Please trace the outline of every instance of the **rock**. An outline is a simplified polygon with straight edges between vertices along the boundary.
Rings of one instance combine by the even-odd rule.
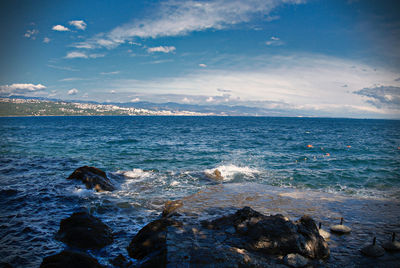
[[[221,173],[218,169],[215,169],[213,173],[206,173],[206,176],[211,179],[217,181],[223,181],[224,179],[224,178]]]
[[[70,267],[79,268],[99,268],[103,267],[97,260],[85,253],[81,252],[77,252],[69,250],[65,250],[57,254],[50,256],[44,258],[40,266],[42,268],[72,268]]]
[[[222,229],[227,230],[233,225],[237,232],[242,238],[244,244],[247,250],[260,252],[266,254],[270,254],[285,255],[291,253],[297,253],[310,258],[327,258],[330,253],[328,245],[325,241],[319,234],[318,229],[313,219],[308,216],[303,216],[300,220],[293,222],[286,217],[279,215],[266,216],[246,206],[232,215],[222,217],[213,221],[202,223],[207,227],[213,229]]]
[[[115,188],[111,183],[105,172],[95,167],[84,166],[75,170],[67,179],[71,180],[72,179],[80,180],[81,181],[85,184],[87,189],[94,189],[99,192],[106,191],[111,191],[115,190]]]
[[[130,267],[132,265],[132,261],[129,261],[121,254],[120,253],[117,257],[111,260],[110,259],[110,263],[115,267],[124,268]]]
[[[173,225],[179,226],[179,223],[175,221],[169,219],[163,218],[151,222],[142,228],[135,236],[130,243],[127,249],[130,257],[140,260],[144,260],[146,264],[151,266],[151,263],[158,263],[162,268],[166,263],[166,241],[167,227]]]
[[[101,220],[91,215],[86,212],[75,212],[68,218],[64,219],[61,221],[59,230],[56,235],[56,239],[60,240],[70,246],[85,249],[99,249],[113,242],[113,237],[111,229],[108,226],[101,222]]]
[[[162,217],[166,217],[170,216],[179,208],[183,206],[183,201],[181,200],[177,200],[173,201],[167,201],[164,206],[164,208],[162,213]]]
[[[400,242],[396,241],[396,234],[394,233],[393,232],[391,241],[387,242],[386,242],[382,245],[385,250],[388,251],[397,252],[395,251],[400,251]]]
[[[372,257],[378,257],[383,256],[385,252],[383,248],[381,246],[374,244],[376,245],[369,245],[361,249],[361,251],[364,255]]]
[[[343,225],[343,218],[341,218],[340,224],[331,226],[330,229],[333,232],[339,234],[347,234],[351,232],[351,228],[347,226]]]
[[[292,267],[298,268],[306,266],[308,263],[308,259],[304,257],[299,254],[294,254],[293,253],[286,255],[284,258],[284,263],[289,266]]]

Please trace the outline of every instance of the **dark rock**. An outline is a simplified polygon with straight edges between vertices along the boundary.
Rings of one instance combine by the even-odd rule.
[[[72,251],[68,250],[65,250],[57,254],[50,256],[44,258],[40,266],[42,268],[72,268],[70,267],[79,268],[99,268],[103,267],[97,260],[85,253]]]
[[[13,268],[13,266],[8,263],[4,262],[1,262],[0,264],[0,268]]]
[[[233,224],[237,232],[241,237],[246,248],[251,251],[255,251],[267,254],[274,254],[285,255],[291,253],[297,253],[310,258],[325,258],[329,256],[329,249],[327,244],[323,238],[319,235],[318,229],[313,219],[307,216],[303,216],[300,220],[293,222],[281,215],[266,216],[246,206],[232,215],[222,217],[211,222],[202,224],[209,228],[214,229],[223,229],[229,230]]]
[[[143,265],[146,266],[150,265],[153,263],[158,263],[160,267],[165,266],[166,264],[166,255],[167,251],[166,244],[167,227],[172,225],[179,226],[178,222],[168,219],[163,218],[151,222],[142,228],[135,236],[132,240],[127,249],[130,257],[140,260],[143,260]]]
[[[113,237],[111,229],[108,226],[101,222],[101,220],[91,215],[86,212],[77,212],[72,214],[69,218],[63,219],[60,224],[60,228],[56,235],[56,238],[70,246],[85,249],[99,249],[113,242]]]
[[[84,166],[75,170],[67,179],[71,180],[72,179],[80,180],[81,181],[85,184],[87,189],[94,189],[99,192],[104,191],[111,191],[115,190],[115,188],[111,183],[105,172],[95,167]]]
[[[110,261],[110,262],[113,266],[123,268],[130,267],[132,265],[132,261],[128,261],[122,254],[120,254],[115,258]]]
[[[286,255],[284,258],[284,263],[289,266],[297,268],[304,267],[308,264],[308,260],[299,254],[294,254],[293,253]]]

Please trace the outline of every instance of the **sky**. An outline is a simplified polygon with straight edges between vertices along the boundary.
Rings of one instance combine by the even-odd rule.
[[[112,1],[2,0],[0,4],[0,97],[19,95],[57,99],[108,102],[134,102],[146,101],[158,103],[171,102],[206,105],[237,105],[281,110],[292,116],[305,114],[316,116],[369,118],[400,118],[400,2],[395,0],[224,0],[194,1],[169,0],[161,1]]]

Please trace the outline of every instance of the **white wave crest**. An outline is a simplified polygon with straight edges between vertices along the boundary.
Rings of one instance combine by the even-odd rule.
[[[148,171],[143,171],[145,170],[135,168],[129,171],[121,171],[119,170],[115,173],[119,174],[123,175],[123,176],[128,178],[129,179],[135,179],[136,181],[139,179],[141,180],[150,177],[152,174],[152,172]]]
[[[221,175],[224,179],[224,181],[229,181],[237,177],[250,178],[254,178],[255,175],[260,173],[260,171],[254,168],[246,167],[242,167],[231,164],[229,165],[220,165],[213,169],[206,169],[204,172],[207,174],[213,174],[215,170],[219,170],[221,173]]]

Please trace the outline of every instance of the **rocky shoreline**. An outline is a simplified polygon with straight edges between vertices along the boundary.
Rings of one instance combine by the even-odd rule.
[[[249,184],[247,190],[226,187],[218,185],[181,200],[167,201],[159,217],[145,225],[131,240],[128,247],[116,257],[100,263],[93,255],[91,251],[100,249],[112,244],[115,235],[109,226],[86,210],[78,211],[61,221],[60,227],[54,238],[66,244],[65,250],[56,254],[44,257],[40,267],[257,267],[343,267],[348,265],[354,267],[399,267],[400,256],[397,250],[386,252],[383,257],[363,257],[359,248],[354,248],[351,239],[359,235],[360,231],[355,222],[351,224],[358,229],[349,234],[340,235],[332,234],[332,239],[327,238],[318,227],[318,222],[338,212],[337,204],[343,204],[338,213],[345,216],[347,210],[359,208],[360,204],[352,203],[350,208],[340,197],[330,200],[325,196],[316,194],[308,198],[296,196],[295,192],[260,193],[256,186]],[[81,181],[87,188],[99,191],[111,191],[115,189],[105,172],[93,167],[84,166],[74,171],[68,178]],[[399,211],[400,204],[394,204],[392,211]],[[309,205],[310,200],[317,203],[320,207]],[[320,211],[326,212],[323,217],[318,217]],[[397,219],[400,215],[390,215]],[[394,223],[394,227],[399,228],[398,223]],[[342,246],[348,242],[351,246]]]

